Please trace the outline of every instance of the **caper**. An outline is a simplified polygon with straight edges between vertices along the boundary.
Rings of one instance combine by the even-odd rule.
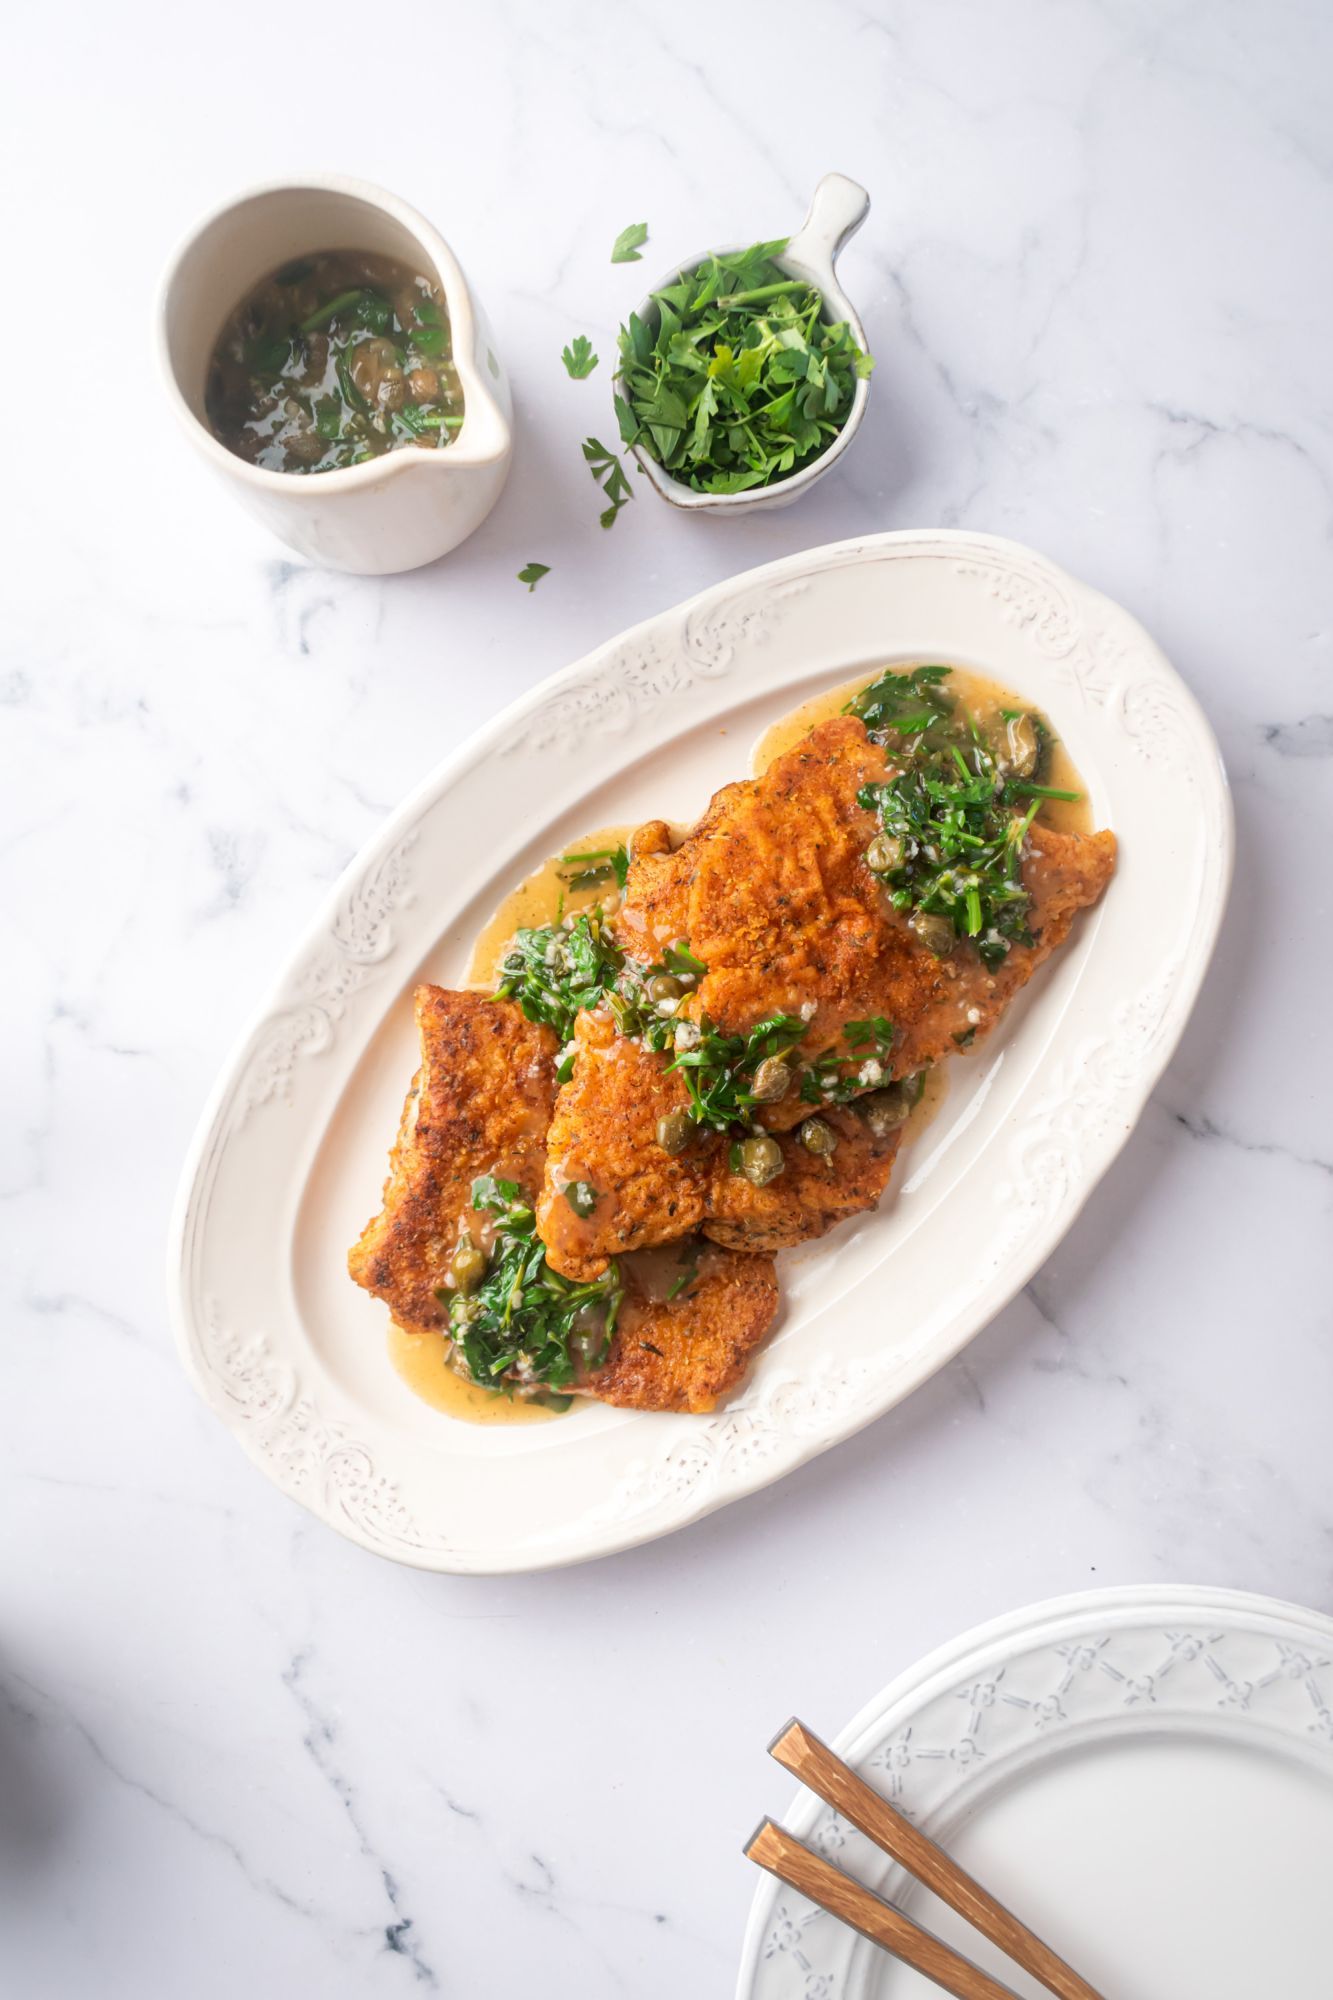
[[[466,1235],[459,1243],[452,1258],[450,1268],[456,1290],[461,1293],[471,1292],[479,1285],[487,1270],[487,1259],[485,1253]]]
[[[821,1118],[813,1117],[804,1121],[799,1130],[800,1139],[808,1151],[820,1157],[830,1156],[837,1148],[838,1136],[833,1127]]]
[[[323,456],[326,448],[325,440],[308,427],[287,432],[281,440],[289,457],[302,464],[311,465]]]
[[[740,1171],[754,1187],[764,1187],[784,1171],[785,1161],[779,1142],[768,1134],[748,1137],[740,1147]]]
[[[1035,723],[1030,715],[1022,714],[1010,720],[1006,728],[1006,755],[1001,761],[1011,775],[1021,779],[1030,778],[1036,769],[1040,752],[1040,743]]]
[[[941,914],[918,910],[909,918],[909,925],[923,945],[937,957],[944,957],[953,949],[956,939],[954,927],[951,919]]]
[[[381,378],[376,388],[376,402],[381,409],[395,411],[403,407],[408,399],[408,391],[405,376],[400,368],[390,367]]]
[[[646,983],[646,992],[649,998],[655,1002],[672,999],[678,999],[682,996],[683,990],[680,980],[670,973],[659,973],[652,976]]]
[[[768,1057],[757,1066],[751,1086],[751,1095],[757,1102],[768,1103],[779,1101],[786,1093],[790,1086],[792,1078],[791,1066],[780,1057]]]
[[[678,1109],[662,1116],[657,1122],[656,1133],[658,1146],[668,1155],[675,1156],[683,1152],[688,1145],[694,1130],[693,1122],[686,1110]]]
[[[865,851],[865,859],[868,867],[875,873],[887,874],[900,867],[903,859],[903,844],[900,839],[881,833],[872,840]]]
[[[898,1083],[866,1095],[857,1101],[856,1107],[874,1137],[883,1138],[907,1121],[914,1101],[910,1086]]]
[[[588,1182],[579,1180],[567,1183],[563,1191],[567,1202],[575,1215],[583,1219],[590,1217],[595,1210],[599,1199],[599,1191]]]

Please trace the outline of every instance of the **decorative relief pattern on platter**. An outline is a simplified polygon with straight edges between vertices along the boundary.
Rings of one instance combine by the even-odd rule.
[[[303,959],[290,984],[292,1002],[274,1010],[256,1031],[232,1098],[232,1130],[241,1127],[255,1111],[274,1100],[287,1100],[297,1060],[329,1047],[349,996],[365,984],[393,951],[393,915],[412,901],[408,858],[418,836],[414,828],[349,887],[334,913],[325,939]]]
[[[394,1482],[378,1471],[371,1451],[341,1426],[325,1419],[312,1395],[302,1390],[295,1369],[275,1359],[268,1338],[260,1333],[242,1337],[223,1327],[216,1299],[204,1300],[200,1362],[207,1372],[210,1398],[224,1406],[247,1451],[264,1467],[283,1492],[321,1512],[339,1515],[358,1540],[371,1543],[383,1552],[410,1560],[423,1551],[447,1549],[448,1538],[425,1530],[404,1503]]]

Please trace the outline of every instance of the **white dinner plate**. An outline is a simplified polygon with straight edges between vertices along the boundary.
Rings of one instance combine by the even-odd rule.
[[[1231,870],[1232,815],[1216,744],[1194,699],[1139,625],[1106,599],[1016,544],[959,533],[902,533],[809,551],[743,575],[622,635],[525,697],[463,747],[399,810],[342,878],[224,1073],[191,1149],[171,1250],[174,1318],[191,1377],[257,1464],[287,1493],[366,1548],[431,1569],[490,1573],[546,1567],[622,1548],[666,1532],[773,1480],[886,1411],[956,1352],[1019,1288],[1054,1247],[1127,1136],[1183,1028],[1213,948]],[[1108,893],[975,1056],[954,1060],[943,1108],[908,1146],[881,1209],[781,1259],[782,1319],[737,1398],[710,1416],[643,1415],[589,1405],[549,1424],[476,1427],[440,1415],[407,1390],[386,1359],[386,1310],[347,1279],[344,1253],[378,1205],[387,1154],[417,1057],[410,996],[420,978],[457,983],[482,922],[520,877],[592,828],[653,817],[690,821],[719,785],[744,773],[752,745],[770,721],[864,668],[939,658],[995,677],[1047,712],[1088,784],[1096,821],[1120,835],[1121,865]]]
[[[1111,2000],[1313,2000],[1333,1993],[1333,1620],[1270,1599],[1210,1590],[1150,1588],[1096,1592],[1028,1609],[967,1634],[898,1678],[834,1740],[838,1752]],[[770,1877],[762,1880],[751,1911],[736,2000],[938,2000],[939,1990]],[[1049,1996],[824,1804],[804,1790],[783,1824],[1029,2000]]]

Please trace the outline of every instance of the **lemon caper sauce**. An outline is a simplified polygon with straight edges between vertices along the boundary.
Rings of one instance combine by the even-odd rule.
[[[216,438],[234,454],[270,471],[300,474],[346,468],[407,445],[434,449],[449,444],[463,424],[463,394],[452,360],[448,315],[438,285],[394,258],[355,251],[326,251],[292,261],[264,278],[233,310],[215,345],[205,392],[206,415]]]

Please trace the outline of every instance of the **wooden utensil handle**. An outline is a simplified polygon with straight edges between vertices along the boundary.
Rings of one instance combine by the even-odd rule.
[[[1060,2000],[1104,2000],[1102,1996],[1021,1921],[871,1787],[798,1720],[792,1720],[769,1747],[774,1758],[835,1809]]]
[[[1016,2000],[1013,1990],[971,1963],[770,1820],[765,1820],[745,1848],[747,1856],[832,1914],[960,2000]]]

